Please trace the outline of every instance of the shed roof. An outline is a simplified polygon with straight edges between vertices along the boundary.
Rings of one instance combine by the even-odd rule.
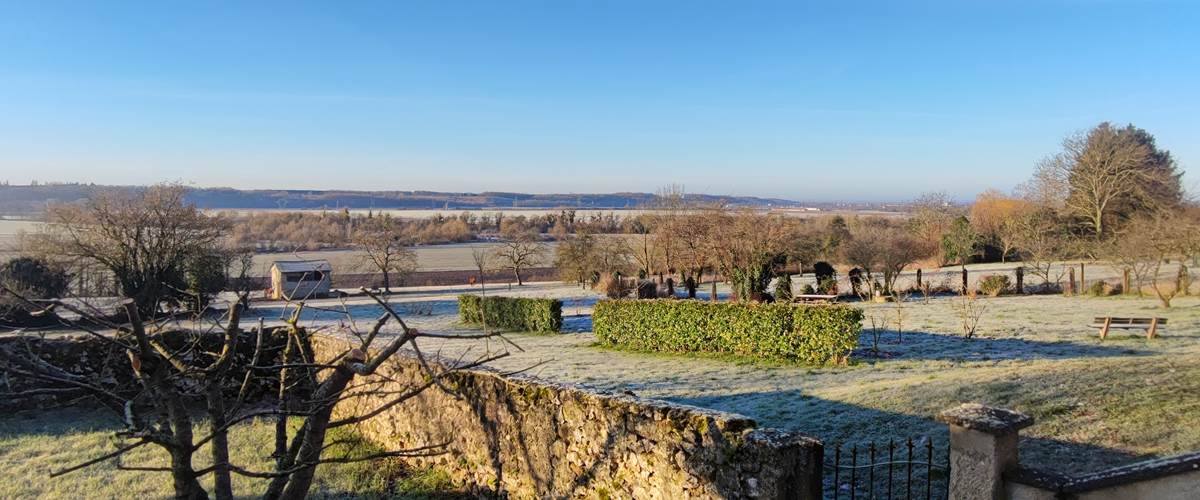
[[[332,270],[331,266],[327,260],[304,260],[302,261],[274,261],[273,267],[284,273],[293,272],[306,272],[323,271],[328,272]]]

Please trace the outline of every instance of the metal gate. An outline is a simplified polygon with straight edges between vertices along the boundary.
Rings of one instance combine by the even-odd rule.
[[[927,500],[948,498],[949,459],[948,444],[939,448],[931,438],[919,438],[915,443],[911,437],[901,442],[890,440],[884,446],[872,442],[847,446],[843,444],[835,445],[832,450],[826,447],[824,468],[825,480],[825,497],[836,499],[902,499],[923,498]]]

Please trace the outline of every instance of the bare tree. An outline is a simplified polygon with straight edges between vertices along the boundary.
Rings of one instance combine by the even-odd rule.
[[[504,239],[495,252],[495,257],[506,267],[512,270],[518,286],[523,285],[521,272],[526,269],[543,261],[547,249],[536,233],[526,230],[510,230],[503,234]]]
[[[375,460],[391,457],[428,456],[445,452],[443,444],[363,454],[349,450],[341,456],[325,456],[330,449],[326,440],[328,430],[362,423],[438,384],[450,374],[504,357],[508,353],[488,351],[472,360],[445,366],[428,363],[417,345],[420,338],[441,336],[410,328],[388,303],[362,288],[386,311],[366,333],[351,326],[347,336],[357,339],[356,347],[324,363],[311,358],[309,339],[313,333],[297,325],[305,304],[297,303],[285,328],[286,346],[276,360],[265,357],[266,338],[276,335],[259,324],[250,363],[241,366],[234,361],[240,343],[250,340],[240,329],[240,308],[232,306],[225,311],[223,326],[202,331],[184,329],[178,325],[145,323],[132,299],[123,303],[128,322],[114,323],[60,299],[29,303],[67,327],[85,332],[119,355],[106,357],[105,373],[130,373],[138,386],[133,394],[114,377],[90,380],[40,358],[36,352],[6,353],[0,371],[5,380],[32,381],[34,389],[0,391],[0,398],[12,400],[34,399],[46,394],[76,392],[95,397],[119,416],[125,427],[114,434],[118,444],[113,451],[52,472],[53,478],[104,462],[115,462],[118,469],[169,473],[177,499],[208,499],[208,494],[198,479],[213,475],[215,497],[222,500],[234,498],[231,475],[269,479],[263,498],[305,498],[320,464]],[[271,470],[254,470],[230,462],[228,432],[237,425],[259,418],[276,418],[274,466]],[[389,378],[376,375],[383,364],[404,348],[411,350],[427,373],[424,381],[400,390],[380,388]],[[122,460],[129,452],[147,445],[159,446],[169,455],[169,467],[150,467]],[[249,385],[265,379],[278,381],[279,405],[270,408],[247,400]],[[333,410],[338,403],[381,399],[385,402],[360,414],[334,419]],[[207,446],[211,453],[211,466],[194,466],[195,453]],[[382,347],[374,345],[389,335],[382,329],[392,319],[400,328]],[[288,419],[301,419],[299,429],[289,430]],[[115,335],[91,328],[92,323],[115,331]],[[75,319],[57,314],[66,309],[83,319]],[[483,334],[458,338],[494,338],[499,334]],[[312,393],[297,394],[307,380]]]
[[[416,253],[410,248],[410,239],[404,234],[403,227],[398,221],[386,216],[373,218],[356,228],[353,238],[354,244],[363,251],[360,264],[382,273],[383,293],[389,293],[393,277],[398,277],[402,280],[403,276],[416,270],[418,265]]]
[[[1158,209],[1174,207],[1180,202],[1179,174],[1175,172],[1174,163],[1168,152],[1157,150],[1151,136],[1143,130],[1130,126],[1122,129],[1105,122],[1085,133],[1073,135],[1064,140],[1063,151],[1046,159],[1040,164],[1028,191],[1083,221],[1097,239],[1104,239],[1111,230],[1109,226],[1118,219],[1130,217],[1138,209]]]
[[[866,219],[856,221],[851,230],[851,239],[843,244],[845,259],[852,264],[866,270],[868,283],[874,282],[874,273],[881,273],[880,292],[886,295],[892,294],[897,279],[904,268],[929,255],[930,247],[923,242],[909,234],[904,228],[894,226],[885,219]]]
[[[491,253],[486,249],[482,247],[472,247],[472,261],[478,273],[480,288],[481,286],[481,293],[486,293],[486,288],[485,284],[486,278],[486,273],[491,267]]]
[[[1057,275],[1052,274],[1054,263],[1067,255],[1068,239],[1064,226],[1059,222],[1052,210],[1043,208],[1022,214],[1014,218],[1011,227],[1022,262],[1029,268],[1032,275],[1042,278],[1044,285],[1061,280],[1062,274],[1061,270]]]
[[[1153,267],[1151,272],[1153,289],[1163,308],[1170,308],[1172,299],[1181,293],[1186,293],[1187,281],[1187,257],[1196,253],[1200,246],[1200,225],[1184,216],[1167,213],[1161,213],[1154,216],[1136,221],[1129,225],[1145,235],[1138,239],[1147,245],[1149,257]],[[1172,261],[1177,262],[1180,268],[1173,277],[1173,282],[1168,285],[1161,283],[1163,266]]]
[[[162,302],[180,294],[187,286],[184,282],[185,266],[190,258],[216,253],[221,247],[228,224],[223,218],[206,215],[194,206],[185,202],[185,188],[177,185],[158,185],[135,193],[127,191],[107,191],[99,193],[84,203],[51,206],[47,214],[48,225],[43,233],[31,236],[30,249],[70,268],[97,265],[109,271],[118,281],[122,296],[133,299],[141,316],[152,316],[157,313]]]
[[[969,339],[974,337],[977,332],[979,325],[986,310],[986,304],[982,301],[978,299],[974,291],[960,294],[953,304],[954,310],[960,321],[960,328],[964,338]]]

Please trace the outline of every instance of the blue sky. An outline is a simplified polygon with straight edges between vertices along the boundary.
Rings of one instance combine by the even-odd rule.
[[[80,181],[110,184],[176,181],[203,186],[541,192],[651,191],[667,183],[682,183],[689,191],[806,199],[904,200],[937,189],[965,199],[988,187],[1008,190],[1028,177],[1038,159],[1056,150],[1063,136],[1107,120],[1146,127],[1186,170],[1200,169],[1200,2],[887,2],[838,7],[834,2],[431,1],[427,2],[0,2],[0,181]],[[1200,174],[1184,179],[1195,193]]]

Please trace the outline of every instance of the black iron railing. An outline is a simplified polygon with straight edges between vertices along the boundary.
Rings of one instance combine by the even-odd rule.
[[[889,440],[886,446],[878,446],[873,442],[864,445],[852,445],[843,451],[844,445],[836,445],[832,451],[832,462],[826,449],[825,475],[833,481],[827,483],[826,498],[873,499],[902,499],[923,498],[927,500],[948,498],[948,485],[949,469],[948,456],[942,461],[935,460],[935,445],[931,439],[923,439],[923,444],[915,444],[911,437],[899,444],[894,440]]]

